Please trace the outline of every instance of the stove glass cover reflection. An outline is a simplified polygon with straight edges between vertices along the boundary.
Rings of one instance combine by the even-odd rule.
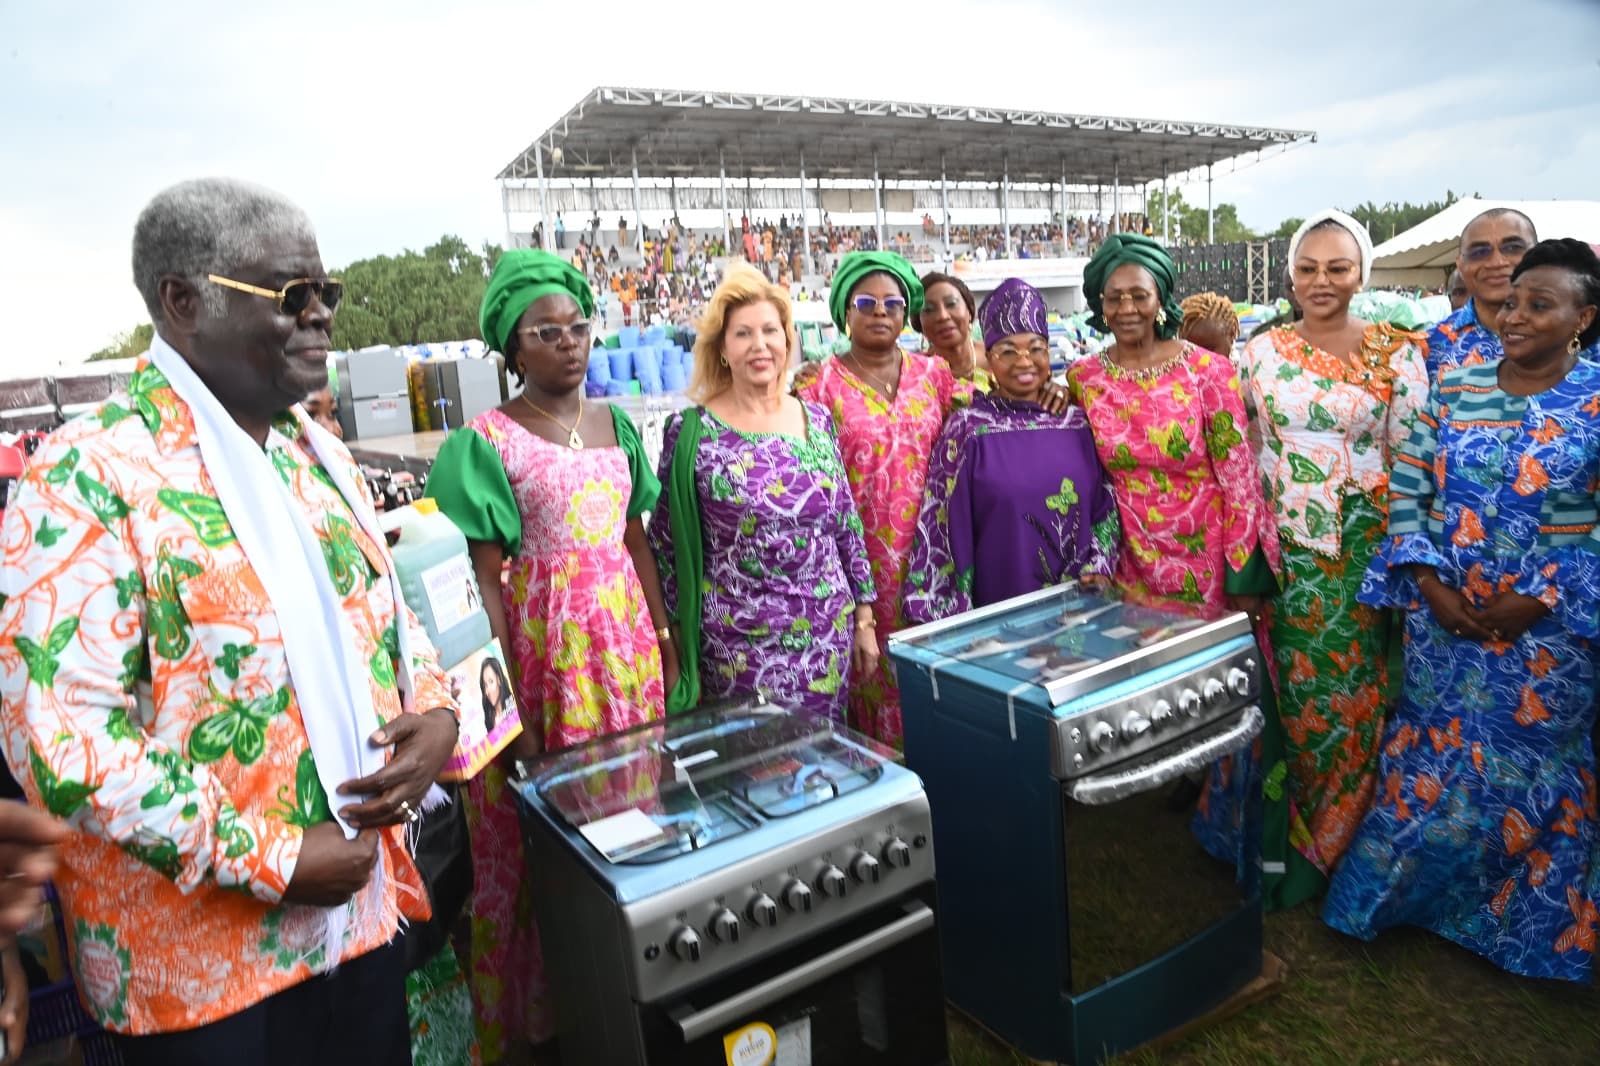
[[[973,664],[1015,682],[1049,683],[1105,662],[1150,648],[1184,632],[1206,624],[1205,619],[1185,615],[1172,610],[1124,603],[1112,596],[1087,593],[1067,587],[1057,596],[998,615],[953,624],[909,641],[940,660]]]
[[[830,720],[764,706],[676,716],[575,748],[543,764],[532,780],[519,783],[519,787],[536,789],[541,799],[613,864],[658,863],[700,849],[756,827],[762,820],[786,817],[870,785],[880,777],[894,753]]]

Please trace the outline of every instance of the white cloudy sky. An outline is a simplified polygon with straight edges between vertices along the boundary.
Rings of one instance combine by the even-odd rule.
[[[591,0],[585,3],[385,0],[265,0],[250,4],[156,0],[142,3],[0,0],[0,291],[7,314],[6,372],[75,362],[145,316],[128,270],[129,235],[138,210],[154,191],[184,177],[228,173],[276,187],[303,204],[315,220],[329,265],[460,235],[472,243],[504,235],[495,172],[596,84],[834,94],[1316,129],[1319,142],[1216,180],[1216,200],[1238,203],[1244,222],[1262,229],[1329,204],[1436,199],[1446,190],[1512,198],[1600,198],[1600,3],[1595,0],[1344,0],[1316,5],[1145,0],[1137,4],[927,2],[877,6],[819,0],[718,6],[695,0]]]

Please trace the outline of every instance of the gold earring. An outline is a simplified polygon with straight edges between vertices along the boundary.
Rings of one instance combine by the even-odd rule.
[[[724,355],[718,358],[722,367],[727,368],[729,365]]]
[[[1157,325],[1165,326],[1168,317],[1164,307],[1159,309],[1155,320]]]
[[[1583,347],[1581,340],[1581,331],[1576,331],[1573,336],[1567,347],[1568,354],[1575,355],[1579,353]]]

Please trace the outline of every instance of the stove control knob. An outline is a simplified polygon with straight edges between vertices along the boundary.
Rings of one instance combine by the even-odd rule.
[[[713,915],[709,927],[712,935],[719,942],[730,944],[737,943],[740,935],[740,919],[731,909],[723,908]]]
[[[891,867],[905,868],[910,866],[912,856],[910,847],[905,841],[898,838],[893,838],[884,846],[883,853],[884,861]]]
[[[813,903],[813,894],[810,886],[800,880],[796,879],[789,882],[782,892],[782,896],[784,903],[791,912],[802,913],[810,913]]]
[[[1155,702],[1151,708],[1149,718],[1151,727],[1158,730],[1172,723],[1174,716],[1173,708],[1170,702],[1164,699],[1160,699]]]
[[[1137,711],[1131,711],[1123,719],[1121,723],[1122,740],[1132,743],[1152,728],[1152,722],[1143,715]]]
[[[751,900],[747,908],[747,915],[755,925],[771,928],[777,924],[779,915],[777,902],[765,894],[760,894]],[[807,891],[809,900],[809,889]]]
[[[824,895],[838,899],[842,899],[846,894],[848,887],[848,883],[845,873],[836,866],[830,865],[822,871],[817,881],[817,885]]]
[[[1252,679],[1250,673],[1237,667],[1229,670],[1226,680],[1227,687],[1236,697],[1245,698],[1250,694]]]
[[[1193,689],[1185,687],[1180,694],[1178,700],[1179,710],[1185,715],[1192,718],[1198,716],[1201,708],[1201,696]]]
[[[863,852],[857,856],[850,864],[850,870],[853,877],[859,884],[875,884],[879,882],[881,875],[881,867],[877,858],[870,854]]]
[[[1089,742],[1092,749],[1097,753],[1103,753],[1115,744],[1117,735],[1116,730],[1110,723],[1101,721],[1097,723],[1091,728]]]
[[[1204,683],[1202,691],[1202,699],[1207,707],[1216,707],[1226,698],[1227,689],[1222,681],[1215,678],[1209,678]]]
[[[698,962],[701,957],[702,946],[700,937],[692,928],[685,926],[677,930],[671,937],[669,941],[669,947],[673,954],[681,961],[692,963]]]

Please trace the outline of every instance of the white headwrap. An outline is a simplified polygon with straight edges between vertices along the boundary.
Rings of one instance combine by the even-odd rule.
[[[1360,268],[1363,288],[1368,284],[1372,268],[1373,246],[1370,236],[1365,226],[1353,217],[1336,209],[1331,208],[1316,213],[1307,218],[1295,232],[1290,240],[1288,256],[1291,267],[1297,257],[1298,249],[1302,241],[1313,228],[1327,221],[1333,221],[1350,233],[1357,243],[1361,254]]]

